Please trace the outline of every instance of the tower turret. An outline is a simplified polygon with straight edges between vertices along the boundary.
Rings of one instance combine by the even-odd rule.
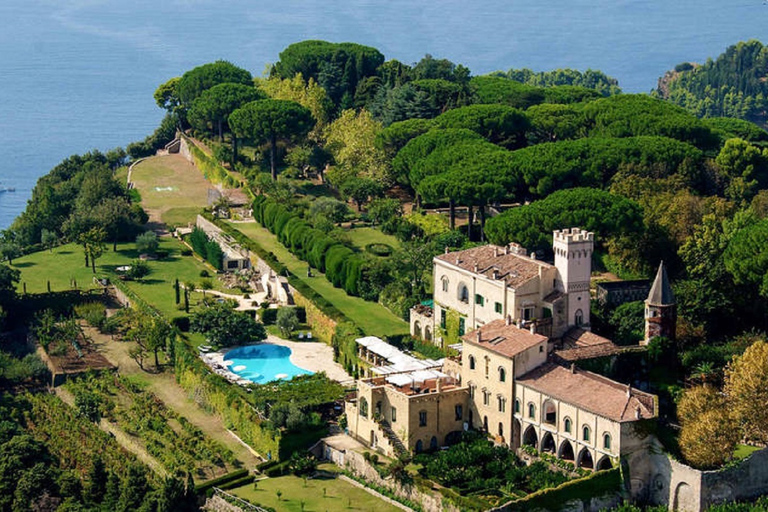
[[[553,248],[555,256],[555,266],[558,272],[555,284],[555,288],[566,296],[566,326],[590,326],[590,294],[589,289],[591,273],[591,261],[594,245],[594,234],[578,228],[572,228],[553,232]]]
[[[641,344],[646,345],[654,338],[661,336],[671,339],[675,339],[676,325],[676,301],[668,279],[666,269],[662,260],[658,269],[656,276],[649,293],[648,297],[645,302],[645,336]]]

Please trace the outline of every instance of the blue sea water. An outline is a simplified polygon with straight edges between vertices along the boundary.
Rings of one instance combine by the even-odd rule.
[[[476,75],[499,69],[528,67],[538,71],[564,67],[599,69],[617,78],[626,92],[645,92],[655,87],[657,78],[680,61],[704,61],[740,40],[755,38],[766,41],[768,6],[761,0],[495,0],[420,2],[401,0],[248,1],[180,0],[3,0],[0,4],[0,186],[16,187],[15,193],[0,193],[0,229],[6,228],[23,209],[36,179],[65,157],[93,149],[105,150],[137,140],[152,132],[164,113],[154,105],[152,94],[158,84],[197,65],[224,58],[258,75],[291,42],[310,38],[357,42],[375,46],[387,56],[408,63],[417,61],[426,53],[467,65]]]
[[[311,375],[313,372],[298,367],[290,362],[291,350],[287,347],[268,344],[259,344],[235,348],[227,352],[224,357],[225,362],[232,362],[227,366],[232,373],[256,383],[260,384],[283,379],[288,380],[298,375]]]

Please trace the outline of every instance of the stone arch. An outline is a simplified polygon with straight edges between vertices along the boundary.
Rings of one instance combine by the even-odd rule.
[[[498,430],[497,432],[499,437],[503,438],[504,436],[504,427],[503,422],[499,422],[498,425]]]
[[[520,421],[515,418],[512,423],[512,429],[510,443],[511,448],[515,450],[520,447],[521,426]]]
[[[605,455],[604,456],[600,458],[596,466],[596,470],[599,471],[611,469],[613,466],[612,462],[609,456]]]
[[[680,482],[675,489],[673,504],[673,510],[677,511],[680,510],[688,510],[694,503],[694,495],[691,486],[685,482]]]
[[[554,403],[550,399],[546,399],[542,407],[542,421],[548,424],[553,425],[557,425],[557,409]]]
[[[423,451],[423,444],[422,440],[418,440],[415,445],[415,449],[414,449],[416,453],[419,453]]]
[[[589,469],[594,469],[594,463],[593,458],[591,452],[587,448],[583,448],[579,453],[576,462],[577,467]]]
[[[500,366],[498,369],[499,379],[500,382],[505,382],[506,380],[506,372],[505,368]]]
[[[554,454],[556,451],[556,447],[554,439],[550,432],[546,432],[542,437],[541,442],[541,452],[548,452]]]
[[[573,462],[575,459],[574,451],[572,445],[568,440],[564,440],[561,444],[558,453],[558,458],[569,461]]]
[[[533,446],[534,448],[538,448],[538,439],[537,434],[533,426],[528,426],[524,433],[523,438],[523,445]]]
[[[584,317],[583,313],[581,309],[579,309],[575,312],[574,319],[574,324],[577,326],[581,326],[583,323],[583,317]]]
[[[449,289],[449,280],[446,276],[442,276],[441,279],[441,284],[442,290],[443,292],[447,292]]]
[[[438,446],[438,441],[436,436],[432,436],[431,440],[430,441],[430,450],[433,451],[437,450]]]
[[[483,418],[483,430],[486,432],[488,432],[488,418],[489,417],[485,416]]]
[[[422,328],[420,322],[417,320],[414,322],[412,335],[415,336],[421,337],[422,335]]]
[[[457,298],[460,302],[469,303],[469,290],[467,286],[464,282],[460,282],[457,289]]]
[[[431,342],[432,340],[432,331],[430,327],[431,326],[426,325],[424,329],[424,339],[427,341]]]
[[[470,370],[474,370],[476,367],[476,361],[474,356],[472,355],[470,355],[468,359],[469,363],[469,368]]]

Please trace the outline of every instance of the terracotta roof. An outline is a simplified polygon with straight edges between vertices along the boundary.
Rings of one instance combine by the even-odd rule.
[[[562,338],[562,347],[555,351],[555,356],[566,362],[570,362],[608,356],[616,354],[622,351],[621,347],[617,346],[610,340],[594,333],[578,327],[573,327]]]
[[[502,279],[506,281],[507,286],[516,287],[521,285],[538,276],[540,268],[552,268],[551,264],[512,252],[509,248],[492,245],[486,245],[460,251],[439,255],[435,259],[457,266],[467,271],[483,275],[489,279],[494,279],[494,270],[496,274],[495,279]]]
[[[654,396],[632,388],[599,375],[574,368],[570,369],[552,363],[548,363],[537,368],[517,379],[518,383],[544,394],[598,415],[619,422],[637,421],[637,410],[641,419],[648,419],[656,416]]]
[[[646,301],[647,304],[659,306],[670,305],[675,304],[675,298],[667,276],[666,270],[663,261],[660,264],[658,271]]]
[[[508,325],[504,319],[500,319],[488,323],[462,337],[465,342],[482,347],[486,349],[510,358],[542,342],[546,342],[548,338],[538,334],[533,334],[527,329],[521,329],[512,323]],[[480,337],[478,341],[478,333]]]

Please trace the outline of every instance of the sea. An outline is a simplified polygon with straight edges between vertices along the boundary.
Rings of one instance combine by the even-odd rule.
[[[386,0],[303,0],[0,0],[0,188],[16,189],[0,193],[0,230],[5,229],[24,208],[36,180],[69,155],[96,149],[103,151],[145,138],[157,126],[164,113],[154,104],[153,93],[159,84],[198,65],[224,58],[259,76],[288,44],[307,39],[357,42],[378,48],[386,57],[412,64],[427,54],[467,65],[474,74],[525,67],[538,71],[560,68],[598,69],[618,79],[624,92],[647,92],[654,88],[660,75],[682,61],[702,62],[718,55],[735,42],[756,38],[768,44],[768,6],[765,0]]]

